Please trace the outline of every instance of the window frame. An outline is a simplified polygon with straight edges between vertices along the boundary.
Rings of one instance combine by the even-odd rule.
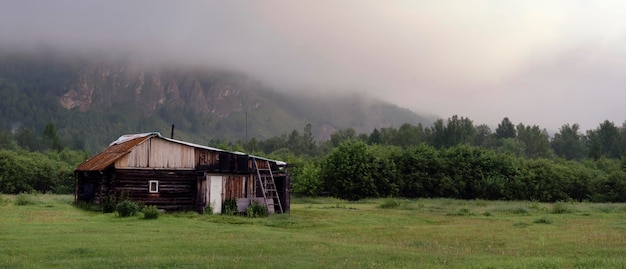
[[[149,193],[159,193],[159,181],[157,180],[149,180],[149,185],[148,187]],[[153,186],[153,184],[156,184],[154,185],[156,188],[154,189],[152,188]]]

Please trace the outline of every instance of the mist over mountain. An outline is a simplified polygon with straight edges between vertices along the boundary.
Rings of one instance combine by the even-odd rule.
[[[314,134],[321,140],[327,139],[332,132],[338,129],[353,128],[358,132],[369,132],[374,128],[398,126],[404,123],[431,125],[432,121],[430,117],[423,117],[407,109],[357,93],[321,94],[316,90],[304,91],[279,91],[248,75],[241,72],[173,63],[142,61],[125,54],[71,53],[44,49],[34,52],[0,51],[0,125],[14,132],[27,128],[38,134],[47,123],[54,123],[62,140],[77,148],[83,148],[92,152],[97,151],[122,134],[129,133],[157,131],[169,136],[171,124],[175,124],[176,138],[204,144],[217,140],[240,141],[252,138],[263,139],[302,129],[308,123],[312,124]]]

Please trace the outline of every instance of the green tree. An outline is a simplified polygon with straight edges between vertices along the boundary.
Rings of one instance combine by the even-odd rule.
[[[15,193],[35,191],[43,192],[70,193],[73,189],[73,169],[77,164],[85,159],[85,154],[80,152],[71,151],[39,153],[41,152],[29,152],[22,150],[16,151],[0,150],[0,193]]]
[[[0,149],[17,150],[18,146],[16,141],[14,139],[13,134],[7,131],[4,131],[0,130]]]
[[[469,118],[454,116],[450,118],[449,117],[446,128],[447,144],[448,147],[463,144],[469,145],[473,144],[476,134],[476,130],[472,122]]]
[[[447,145],[446,128],[443,120],[441,119],[437,119],[433,124],[431,128],[431,145],[435,146],[437,148],[441,148],[446,146]]]
[[[327,189],[335,196],[339,198],[351,200],[357,200],[369,197],[378,197],[379,194],[377,190],[376,183],[372,175],[375,157],[367,151],[367,145],[362,141],[352,140],[348,140],[340,143],[338,147],[334,148],[330,154],[323,160],[321,167],[320,175]]]
[[[517,139],[525,145],[525,156],[529,158],[540,158],[538,157],[548,158],[552,156],[552,151],[550,146],[549,135],[545,129],[541,129],[536,125],[532,126],[525,126],[521,123],[516,126],[517,134]]]
[[[477,146],[483,147],[489,149],[496,149],[498,146],[498,140],[495,134],[492,132],[490,127],[485,124],[482,124],[475,127],[476,131],[476,133],[474,141],[474,145]]]
[[[33,134],[33,132],[28,128],[20,128],[16,134],[15,137],[17,143],[21,148],[26,149],[32,151],[40,150],[40,142],[37,136]]]
[[[343,142],[349,140],[355,139],[357,136],[356,137],[356,132],[353,128],[350,128],[346,129],[338,130],[331,135],[330,142],[333,148],[338,146]]]
[[[620,143],[621,139],[619,130],[614,123],[606,120],[598,126],[596,129],[587,131],[587,140],[589,151],[589,157],[596,159],[601,157],[614,158],[620,158],[622,150]]]
[[[315,138],[312,133],[312,128],[310,123],[304,127],[302,136],[297,130],[293,130],[287,138],[286,145],[287,143],[287,147],[297,155],[304,155],[315,156],[317,153],[317,147],[316,143]]]
[[[497,127],[495,131],[496,136],[500,139],[513,138],[517,137],[516,136],[516,130],[514,124],[510,121],[508,117],[504,117],[502,121]]]
[[[288,148],[297,155],[301,155],[303,152],[303,145],[302,141],[303,141],[302,137],[297,130],[293,130],[288,137],[287,142],[287,148]]]
[[[468,118],[455,116],[454,114],[444,125],[444,121],[440,119],[436,121],[431,129],[432,144],[438,148],[445,148],[455,146],[461,144],[473,144],[475,139],[476,131],[472,121]]]
[[[260,150],[259,141],[254,137],[247,142],[245,149],[245,152],[259,152]]]
[[[445,166],[445,172],[447,176],[451,181],[442,191],[446,197],[466,199],[483,199],[487,197],[486,178],[489,175],[494,173],[495,168],[492,160],[484,149],[467,145],[459,145],[442,151],[441,156]]]
[[[442,194],[440,186],[446,182],[443,172],[445,171],[440,156],[440,151],[429,145],[421,144],[419,145],[410,147],[402,151],[401,155],[397,157],[395,162],[398,168],[400,180],[400,195],[407,197],[441,197]]]
[[[402,155],[402,148],[397,146],[389,145],[373,145],[368,146],[368,150],[374,158],[372,176],[374,179],[379,196],[384,197],[397,196],[399,193],[401,181],[399,171],[395,160]]]
[[[398,146],[405,148],[411,146],[420,144],[427,141],[427,135],[421,123],[416,126],[406,123],[402,125],[401,124],[400,128],[393,132],[390,142],[387,144]]]
[[[380,131],[376,128],[374,128],[368,139],[368,144],[372,145],[375,144],[382,144],[382,135]]]
[[[260,141],[259,142],[259,146],[260,150],[266,153],[270,153],[282,148],[284,148],[287,143],[287,138],[286,134],[284,134],[280,136],[276,136]]]
[[[579,130],[580,126],[576,123],[572,125],[567,124],[563,125],[555,135],[551,143],[552,148],[554,152],[557,156],[562,157],[568,160],[582,160],[585,156],[585,152],[584,143],[582,135]]]
[[[48,148],[57,151],[61,151],[63,148],[56,131],[56,129],[53,123],[48,123],[44,128],[42,134],[42,140],[44,145]]]
[[[519,157],[524,157],[526,153],[526,145],[522,142],[521,141],[514,138],[506,138],[501,140],[501,146],[499,146],[497,150],[498,152],[508,154]]]
[[[397,135],[398,130],[392,127],[385,127],[380,129],[380,144],[391,145],[397,145],[394,140]]]
[[[308,196],[315,196],[319,194],[323,187],[323,183],[320,177],[320,167],[313,162],[309,161],[310,162],[305,162],[298,174],[298,176],[293,179],[292,184],[292,188],[294,193],[296,193]]]
[[[312,133],[312,127],[310,123],[308,123],[304,128],[302,138],[302,146],[303,154],[306,154],[310,156],[314,156],[317,155],[317,147],[315,137]]]

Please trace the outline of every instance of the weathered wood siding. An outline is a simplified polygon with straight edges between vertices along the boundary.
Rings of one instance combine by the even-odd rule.
[[[245,198],[255,197],[254,187],[255,188],[253,177],[246,175],[234,175],[210,173],[206,173],[204,179],[197,183],[198,194],[197,195],[197,208],[203,213],[201,210],[209,204],[208,191],[209,179],[213,176],[218,176],[222,178],[222,188],[219,195],[222,203],[227,200],[232,199],[239,200]]]
[[[108,195],[110,190],[110,172],[91,171],[89,172],[76,172],[77,181],[75,189],[76,193],[75,194],[77,201],[93,202],[95,204],[100,204],[102,197]]]
[[[283,173],[279,174],[275,174],[275,181],[277,190],[283,209],[284,213],[289,213],[290,211],[290,178],[288,174],[287,173],[281,174]]]
[[[202,170],[217,171],[219,168],[219,153],[215,151],[211,151],[206,149],[197,148],[195,149],[196,163],[196,168]]]
[[[203,173],[199,173],[195,171],[175,170],[116,170],[112,178],[112,182],[115,187],[115,193],[127,195],[131,200],[149,205],[156,205],[159,209],[172,210],[197,210],[197,191],[198,181],[203,179]],[[159,189],[158,193],[149,193],[149,180],[158,180]]]
[[[126,168],[142,168],[165,169],[194,169],[196,165],[195,149],[193,147],[181,144],[173,143],[157,137],[154,137],[138,145],[128,154],[115,162],[115,168],[121,169]]]
[[[253,193],[253,189],[252,178],[247,176],[229,176],[223,176],[224,182],[224,196],[225,200],[243,198],[249,197],[249,194]]]
[[[256,162],[256,166],[260,169],[268,169],[277,170],[277,167],[273,166],[275,167],[268,167],[268,163],[271,166],[271,163],[268,162],[264,160],[258,159],[254,159]],[[252,169],[252,161],[249,161],[250,168]]]
[[[76,172],[75,200],[99,204],[106,195],[123,195],[134,201],[156,206],[161,209],[172,210],[196,210],[203,213],[210,199],[215,202],[223,202],[230,199],[242,200],[238,205],[244,206],[246,201],[257,200],[264,196],[261,190],[262,179],[257,179],[259,172],[266,181],[270,174],[269,169],[273,172],[278,193],[285,212],[289,212],[290,192],[289,174],[275,162],[236,152],[229,152],[168,139],[153,134],[111,146],[104,152],[80,165]],[[158,191],[150,192],[150,180],[158,180]],[[209,195],[218,195],[219,200],[215,200]],[[261,169],[257,172],[254,168]]]

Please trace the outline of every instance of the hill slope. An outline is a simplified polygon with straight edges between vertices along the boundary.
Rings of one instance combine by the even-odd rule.
[[[333,129],[353,128],[359,132],[369,132],[376,127],[398,126],[404,123],[415,123],[431,124],[431,120],[389,103],[352,95],[328,97],[314,97],[276,91],[242,73],[202,68],[158,65],[141,65],[122,57],[83,57],[75,55],[62,55],[50,52],[24,53],[13,52],[0,54],[0,124],[5,130],[9,129],[15,132],[21,128],[27,128],[39,133],[48,122],[54,123],[61,138],[75,147],[94,152],[100,150],[112,140],[125,133],[156,131],[169,134],[171,124],[176,124],[176,138],[203,144],[216,139],[233,141],[245,139],[247,117],[248,138],[262,139],[288,132],[294,129],[301,130],[305,124],[312,123],[314,133],[319,133],[322,140]]]

